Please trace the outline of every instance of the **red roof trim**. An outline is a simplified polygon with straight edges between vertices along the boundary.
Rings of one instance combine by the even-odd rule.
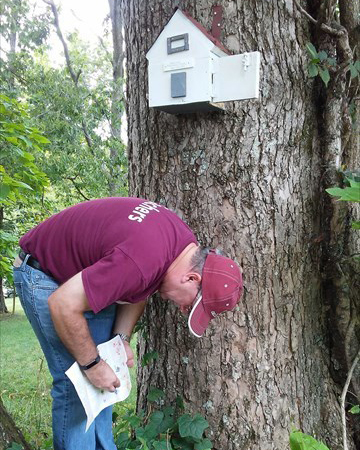
[[[176,8],[176,10],[180,10],[200,31],[211,41],[219,48],[223,51],[228,54],[232,53],[217,39],[209,32],[186,11],[181,10],[180,8]]]

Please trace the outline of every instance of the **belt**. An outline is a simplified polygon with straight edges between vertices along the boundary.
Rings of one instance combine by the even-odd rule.
[[[38,270],[43,271],[40,264],[35,258],[30,255],[28,259],[27,260],[26,264]],[[24,261],[27,255],[27,253],[22,250],[19,252],[19,256],[22,261]]]

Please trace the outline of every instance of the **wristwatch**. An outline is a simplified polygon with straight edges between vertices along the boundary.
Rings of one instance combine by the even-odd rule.
[[[85,371],[91,368],[100,362],[101,358],[100,359],[100,355],[97,355],[97,357],[89,363],[86,365],[79,365],[81,369],[81,370]]]
[[[130,336],[127,335],[123,333],[119,333],[115,334],[115,337],[118,336],[122,339],[121,340],[125,341],[129,343],[130,343]]]

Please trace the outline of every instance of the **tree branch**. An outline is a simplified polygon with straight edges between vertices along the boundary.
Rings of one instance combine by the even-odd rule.
[[[353,373],[358,362],[360,358],[360,350],[359,350],[348,373],[347,379],[342,392],[341,399],[341,411],[342,419],[343,441],[343,448],[344,450],[348,450],[347,440],[346,419],[345,401],[346,397]]]
[[[349,63],[353,60],[353,53],[350,46],[348,33],[346,28],[341,25],[336,23],[331,26],[322,23],[315,19],[299,4],[298,0],[294,0],[294,2],[299,11],[311,22],[318,27],[318,28],[326,33],[336,37],[337,39],[337,43],[340,55],[342,61],[336,69],[332,70],[336,76],[339,76],[345,72],[348,68]],[[328,4],[329,9],[334,9],[335,5]],[[328,16],[331,14],[328,12]]]
[[[86,141],[90,151],[94,156],[94,153],[92,147],[92,141],[90,136],[87,130],[87,128],[84,120],[82,118],[81,125],[82,123],[82,128],[84,135]]]
[[[84,200],[88,201],[91,199],[87,197],[82,192],[78,186],[75,182],[75,177],[67,177],[64,179],[70,180],[76,190],[79,194]]]
[[[107,57],[108,57],[108,59],[113,66],[113,63],[111,55],[109,51],[108,51],[106,46],[101,36],[98,36],[98,39],[101,46],[105,52]]]
[[[341,29],[339,30],[335,28],[329,26],[324,23],[320,23],[315,19],[299,4],[298,0],[294,0],[294,2],[299,11],[310,21],[317,26],[323,31],[331,35],[338,37],[342,37],[346,31],[347,30]]]
[[[58,11],[56,6],[53,1],[54,0],[42,0],[51,7],[54,18],[54,24],[58,35],[63,47],[66,60],[68,69],[70,73],[71,77],[75,84],[76,85],[77,85],[78,79],[72,67],[72,66],[69,53],[67,44],[64,38],[60,27]]]
[[[26,86],[29,86],[29,82],[24,78],[16,73],[12,67],[4,62],[5,61],[2,61],[12,75],[19,81]],[[3,50],[0,47],[0,49],[2,52]]]
[[[62,43],[64,51],[66,61],[69,72],[72,79],[77,89],[80,76],[82,72],[81,68],[76,74],[72,66],[68,48],[67,44],[64,38],[60,27],[58,11],[56,6],[53,0],[42,0],[51,7],[53,13],[54,19],[54,23],[58,36]],[[85,139],[88,146],[93,155],[92,141],[89,133],[87,129],[86,124],[84,119],[82,119],[81,124]]]

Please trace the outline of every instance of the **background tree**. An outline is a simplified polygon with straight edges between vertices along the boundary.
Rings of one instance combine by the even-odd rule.
[[[1,241],[0,248],[0,281],[5,277],[11,285],[12,271],[12,263],[16,254],[15,250],[20,232],[22,231],[23,217],[28,214],[34,203],[37,205],[35,213],[25,222],[28,223],[42,217],[44,189],[49,183],[45,174],[36,166],[34,153],[40,153],[44,159],[44,146],[50,142],[35,128],[28,125],[28,113],[25,106],[15,100],[0,94],[0,113],[1,117],[0,130],[1,155],[0,176],[0,209],[1,213],[0,230]],[[7,311],[4,300],[2,287],[0,293],[0,313]]]
[[[111,128],[111,133],[115,141],[122,142],[122,130],[125,106],[124,91],[124,50],[123,27],[121,4],[118,0],[108,0],[109,4],[110,16],[112,31],[113,50],[112,57],[113,80],[112,81],[111,108],[111,118],[110,122]],[[118,165],[114,163],[111,175],[110,192],[113,195],[118,190],[117,185],[121,177],[118,171]],[[110,158],[116,162],[119,157],[116,145],[112,145],[110,152]]]
[[[0,63],[0,76],[2,87],[2,93],[6,93],[10,96],[15,97],[19,96],[18,81],[24,82],[21,73],[26,66],[29,52],[42,44],[48,35],[48,21],[45,14],[35,14],[29,3],[17,0],[11,2],[3,0],[0,7],[0,31],[1,41],[0,52],[1,56]],[[17,131],[20,136],[22,131],[29,132],[29,116],[21,106],[21,104],[12,103],[9,98],[1,97],[1,106],[2,132],[1,141],[3,146],[1,150],[1,164],[15,163],[13,170],[19,169],[20,155],[15,151],[11,157],[7,151],[11,145],[6,139],[10,137],[7,133],[12,133],[13,145],[15,141],[20,143],[19,153],[27,146],[25,139],[17,141]],[[4,199],[3,195],[7,196],[9,187],[2,184],[2,200],[0,206],[0,228],[3,234],[1,247],[2,259],[2,265],[0,273],[0,312],[7,312],[4,299],[2,274],[6,277],[9,282],[11,248],[15,248],[16,242],[16,235],[4,231],[10,222],[8,217],[6,222],[4,207]],[[18,120],[21,116],[21,125],[14,123],[14,129],[9,122],[16,117]],[[8,213],[14,210],[14,203],[10,203],[11,207],[6,209]],[[24,203],[29,207],[32,202],[28,201]],[[12,186],[20,192],[19,186]],[[24,128],[16,130],[16,126]],[[17,149],[16,144],[11,150]],[[2,178],[7,175],[2,172]],[[29,157],[32,153],[26,152]],[[25,208],[20,208],[23,213]],[[31,196],[25,196],[28,200]],[[14,229],[13,224],[9,228]],[[23,161],[20,165],[24,167]]]
[[[27,443],[19,429],[17,427],[13,420],[4,407],[1,398],[0,399],[0,448],[5,449],[11,448],[14,442],[19,444],[23,450],[32,450],[30,445]]]
[[[8,92],[28,98],[32,111],[31,115],[35,124],[43,130],[53,143],[49,151],[53,157],[45,159],[43,169],[51,180],[58,201],[57,208],[80,201],[110,195],[125,195],[127,187],[127,160],[120,134],[114,131],[114,103],[117,111],[124,109],[118,95],[115,102],[111,101],[115,90],[112,78],[112,57],[107,49],[111,47],[111,35],[107,34],[98,46],[92,48],[81,39],[76,31],[64,34],[60,25],[61,17],[53,1],[46,1],[48,9],[42,9],[35,16],[28,1],[14,2],[4,1],[2,11],[3,24],[0,30],[3,40],[3,49],[0,75]],[[49,48],[44,43],[51,30],[56,31],[63,46],[64,56],[63,65],[55,66],[48,56]],[[119,86],[121,85],[120,74],[116,79]],[[13,41],[17,41],[17,46],[10,46]],[[12,51],[5,51],[8,46]]]
[[[44,0],[50,7],[53,15],[55,29],[63,47],[66,64],[66,69],[70,76],[67,85],[72,82],[73,86],[68,96],[77,103],[75,112],[72,116],[81,131],[83,143],[75,142],[74,148],[77,164],[77,172],[67,177],[83,198],[88,199],[94,195],[84,194],[90,188],[86,174],[93,178],[91,185],[98,193],[97,197],[111,195],[125,195],[127,187],[127,161],[121,137],[121,113],[123,109],[122,82],[122,46],[118,39],[118,30],[112,27],[114,48],[112,58],[101,40],[102,45],[96,49],[96,54],[87,48],[83,48],[78,44],[74,46],[76,35],[70,35],[67,40],[62,32],[58,10],[53,0]],[[79,148],[85,149],[85,159],[79,163]],[[110,16],[116,13],[113,6],[110,10]],[[83,170],[79,172],[79,165]],[[103,189],[98,188],[103,184]]]
[[[195,231],[202,244],[221,247],[244,266],[245,294],[237,311],[220,317],[200,341],[190,336],[185,322],[170,304],[153,300],[146,311],[148,338],[140,342],[140,353],[155,349],[160,355],[155,366],[139,368],[139,406],[144,406],[149,385],[165,388],[169,401],[181,394],[193,411],[204,413],[211,425],[216,449],[285,449],[292,425],[323,440],[334,450],[342,448],[341,412],[338,400],[348,371],[359,347],[359,266],[350,256],[358,251],[359,237],[349,225],[350,205],[335,203],[324,190],[339,180],[338,170],[344,165],[355,168],[359,162],[358,141],[355,137],[358,75],[350,73],[350,66],[355,66],[354,44],[351,40],[359,26],[358,4],[354,1],[340,2],[312,2],[309,11],[292,1],[276,3],[254,0],[250,2],[220,1],[223,8],[223,42],[233,53],[260,50],[261,58],[260,99],[227,104],[226,112],[176,116],[152,110],[147,107],[147,79],[145,54],[173,13],[175,5],[187,11],[209,30],[212,22],[211,1],[169,1],[153,0],[149,2],[122,0],[127,54],[127,98],[128,102],[130,194],[162,202],[179,213]],[[357,393],[358,367],[352,380],[351,392]],[[306,43],[313,43],[316,54],[308,59]],[[349,439],[349,447],[354,449],[355,433]]]

